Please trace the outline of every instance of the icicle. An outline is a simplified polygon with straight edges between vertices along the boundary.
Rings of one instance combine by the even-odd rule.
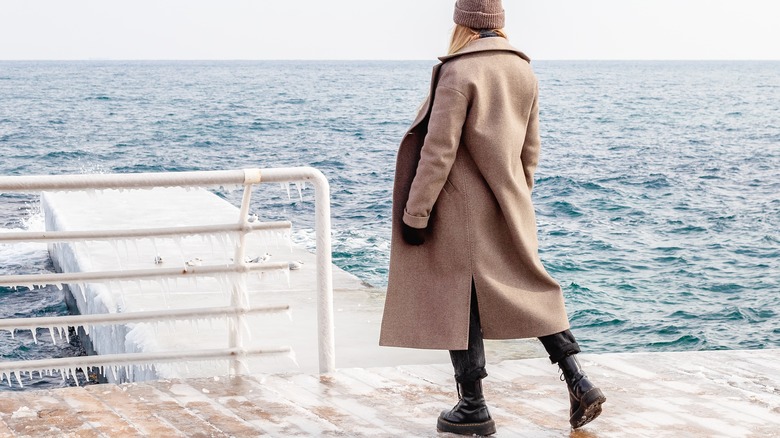
[[[295,182],[295,186],[297,190],[300,203],[301,202],[303,202],[302,191],[302,183],[298,182]]]
[[[118,368],[117,366],[112,366],[111,369],[114,380],[117,381],[119,380],[117,376]]]
[[[118,283],[118,288],[123,309],[126,309],[127,307],[125,296],[125,292],[124,288],[123,283],[124,282],[120,281]]]
[[[289,359],[294,363],[296,367],[300,368],[300,366],[298,362],[297,361],[296,356],[294,350],[290,349],[289,353],[285,356]]]
[[[226,237],[224,233],[220,233],[220,234],[215,235],[215,239],[216,239],[219,246],[220,246],[221,252],[223,254],[227,253],[228,249]]]
[[[12,340],[16,339],[15,338],[15,334],[16,328],[12,328],[10,331]]]
[[[78,376],[76,373],[75,369],[71,368],[70,371],[73,378],[77,387],[79,387],[80,386]]]
[[[239,233],[232,233],[232,232],[227,234],[228,240],[229,249],[231,250],[231,253],[236,253],[234,252],[238,249],[240,242]]]
[[[92,331],[92,326],[88,325],[83,325],[81,326],[84,331],[85,335],[88,336],[90,335],[90,331]]]
[[[8,381],[7,382],[9,387],[12,387],[10,376],[11,375],[4,372],[3,374],[3,378]]]
[[[185,261],[185,257],[183,248],[182,237],[180,236],[174,236],[173,239],[174,243],[176,246],[179,252],[182,261]]]
[[[132,242],[133,243],[136,254],[136,256],[139,260],[141,257],[141,255],[138,243],[138,241],[134,239]]]
[[[162,280],[158,280],[157,282],[160,286],[162,291],[163,302],[166,308],[170,308],[169,299],[168,293],[165,293],[165,288],[162,282]]]
[[[86,256],[85,260],[93,260],[90,253],[89,249],[89,245],[86,244],[82,242],[78,242],[77,244],[76,242],[76,248],[77,252],[84,251],[82,252],[84,252]],[[79,246],[81,247],[79,251]]]
[[[130,259],[129,250],[128,240],[126,239],[122,239],[117,242],[122,246],[124,252],[125,258],[129,260]]]
[[[37,328],[32,328],[31,330],[31,334],[34,342],[37,346],[38,343],[37,336]]]
[[[202,236],[202,239],[206,239],[207,238],[210,248],[210,252],[213,258],[215,253],[214,246],[215,235],[209,235],[207,236]]]
[[[151,241],[154,251],[155,254],[160,254],[160,253],[157,247],[156,239],[154,238],[149,238],[150,242]]]
[[[120,256],[119,253],[118,243],[114,240],[110,240],[109,242],[116,258],[117,265],[120,271],[121,269],[122,271],[122,261]]]
[[[69,331],[66,327],[63,331],[64,331],[66,339],[66,341],[69,345],[70,342]]]

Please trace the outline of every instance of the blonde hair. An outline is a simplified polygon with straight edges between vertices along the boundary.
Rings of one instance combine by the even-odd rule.
[[[479,31],[456,23],[452,33],[448,54],[453,54],[459,51],[473,41],[479,39]],[[507,37],[503,29],[492,29],[491,31],[496,33],[500,37],[507,38]]]

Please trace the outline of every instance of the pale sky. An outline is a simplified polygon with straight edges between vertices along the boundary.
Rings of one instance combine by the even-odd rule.
[[[300,59],[433,59],[446,51],[455,0],[49,0],[3,0],[0,4],[0,60],[30,60],[143,59],[147,60]],[[780,59],[780,0],[503,0],[510,42],[535,59]]]

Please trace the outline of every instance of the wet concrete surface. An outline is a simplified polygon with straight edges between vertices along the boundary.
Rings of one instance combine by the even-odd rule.
[[[109,384],[35,392],[5,392],[0,399],[0,436],[59,436],[72,437],[163,436],[220,437],[235,436],[446,437],[435,430],[436,416],[453,405],[457,396],[448,363],[367,368],[344,368],[330,375],[299,373],[257,374],[245,377],[172,380],[115,385]],[[776,437],[780,428],[780,350],[731,351],[581,355],[582,366],[608,397],[602,416],[576,432],[568,426],[568,400],[565,384],[559,380],[557,369],[545,359],[509,360],[489,365],[484,388],[499,437]]]

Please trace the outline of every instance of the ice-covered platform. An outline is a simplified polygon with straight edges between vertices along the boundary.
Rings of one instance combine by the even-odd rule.
[[[40,392],[6,392],[0,400],[0,436],[265,436],[436,437],[435,420],[440,411],[450,407],[456,398],[449,364],[367,368],[346,368],[329,375],[295,374],[260,374],[230,379],[209,378],[67,388]],[[484,390],[498,430],[497,437],[577,437],[581,438],[636,437],[776,437],[780,428],[780,350],[731,351],[581,355],[583,363],[593,380],[603,389],[608,399],[601,417],[578,431],[570,431],[567,420],[568,402],[565,385],[558,380],[557,370],[544,359],[506,361],[489,366]]]

